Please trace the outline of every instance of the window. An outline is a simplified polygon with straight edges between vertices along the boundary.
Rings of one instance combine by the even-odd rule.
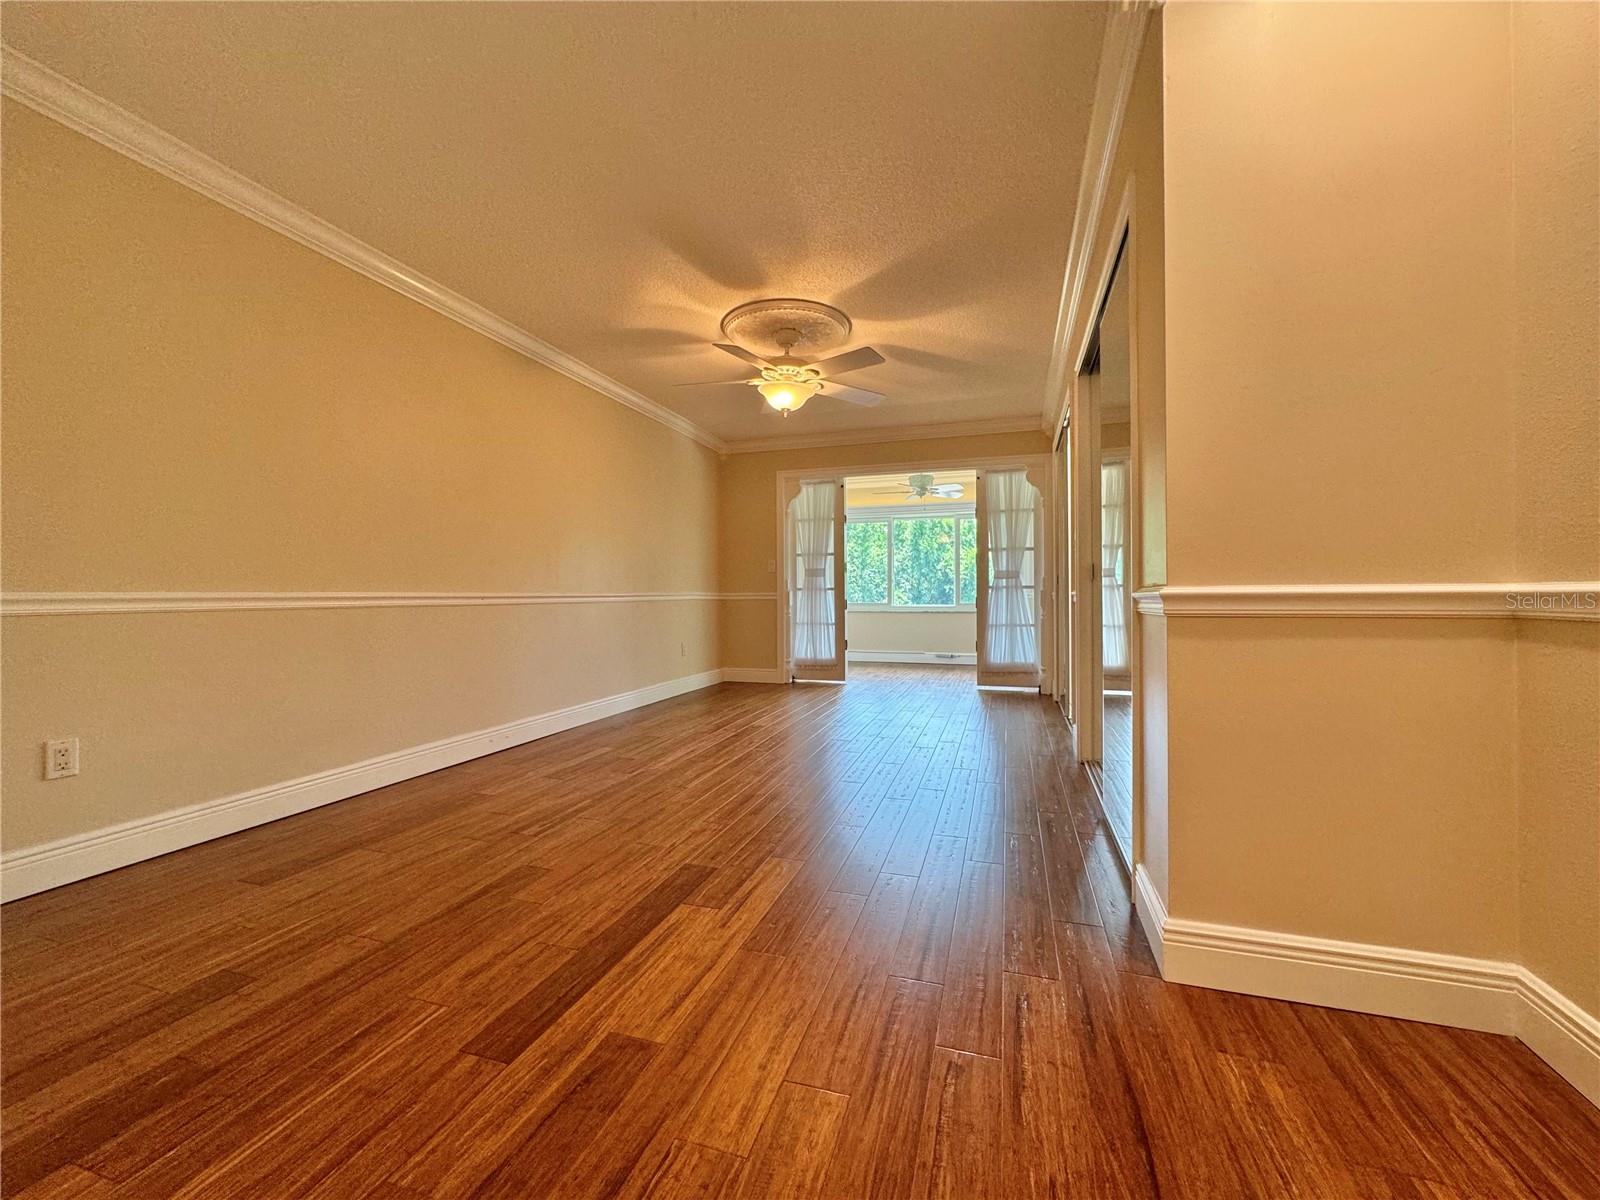
[[[889,599],[887,549],[888,521],[866,521],[862,522],[847,522],[845,533],[846,571],[846,597],[849,604],[887,604]]]
[[[1127,613],[1129,599],[1125,574],[1126,564],[1128,516],[1129,462],[1125,456],[1106,454],[1102,464],[1102,541],[1101,574],[1103,635],[1103,668],[1106,673],[1123,674],[1129,671]]]
[[[959,583],[959,604],[975,606],[977,583],[977,546],[975,517],[960,520],[958,577]]]
[[[858,606],[928,607],[974,606],[976,602],[976,520],[970,509],[953,512],[920,512],[914,515],[848,516],[845,533],[847,604]]]
[[[954,605],[956,595],[956,556],[955,551],[956,517],[923,517],[916,519],[899,519],[891,522],[893,553],[892,603],[898,605]]]

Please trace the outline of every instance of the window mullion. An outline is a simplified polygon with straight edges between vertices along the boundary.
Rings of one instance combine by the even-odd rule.
[[[962,518],[958,517],[952,523],[955,527],[955,541],[950,548],[950,552],[955,555],[955,595],[950,596],[950,602],[960,605],[962,601]]]
[[[887,581],[886,604],[892,607],[895,603],[894,580],[894,532],[895,522],[894,518],[887,518],[886,523],[886,577]]]

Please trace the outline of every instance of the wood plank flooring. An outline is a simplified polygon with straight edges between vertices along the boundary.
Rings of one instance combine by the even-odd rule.
[[[1589,1198],[1600,1196],[1600,1115],[1515,1040],[1170,985],[1157,978],[1099,809],[1049,707],[1035,696],[976,692],[968,670],[863,667],[844,688],[723,685],[7,906],[3,911],[3,1193],[9,1197],[527,1198],[723,1197],[729,1200],[1034,1197]]]

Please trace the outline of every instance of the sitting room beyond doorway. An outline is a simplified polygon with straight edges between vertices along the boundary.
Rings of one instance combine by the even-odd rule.
[[[918,663],[972,666],[976,661],[977,549],[977,478],[975,470],[945,470],[853,477],[845,480],[846,519],[845,544],[847,658],[852,663]]]

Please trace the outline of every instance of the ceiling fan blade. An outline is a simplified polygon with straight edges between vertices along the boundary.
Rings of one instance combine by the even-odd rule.
[[[766,360],[736,345],[719,343],[713,343],[716,348],[734,356],[752,365],[760,367],[770,365]]]
[[[963,485],[951,484],[937,485],[929,489],[930,494],[948,498],[961,497],[964,493]]]
[[[827,359],[807,364],[826,379],[839,374],[880,364],[886,361],[883,355],[868,345]]]
[[[687,382],[673,385],[677,387],[703,387],[736,385],[745,386],[754,380],[748,379],[733,379],[698,381]]]
[[[823,389],[821,394],[843,400],[849,403],[861,406],[875,406],[884,398],[884,394],[863,389],[840,385],[829,382]]]

